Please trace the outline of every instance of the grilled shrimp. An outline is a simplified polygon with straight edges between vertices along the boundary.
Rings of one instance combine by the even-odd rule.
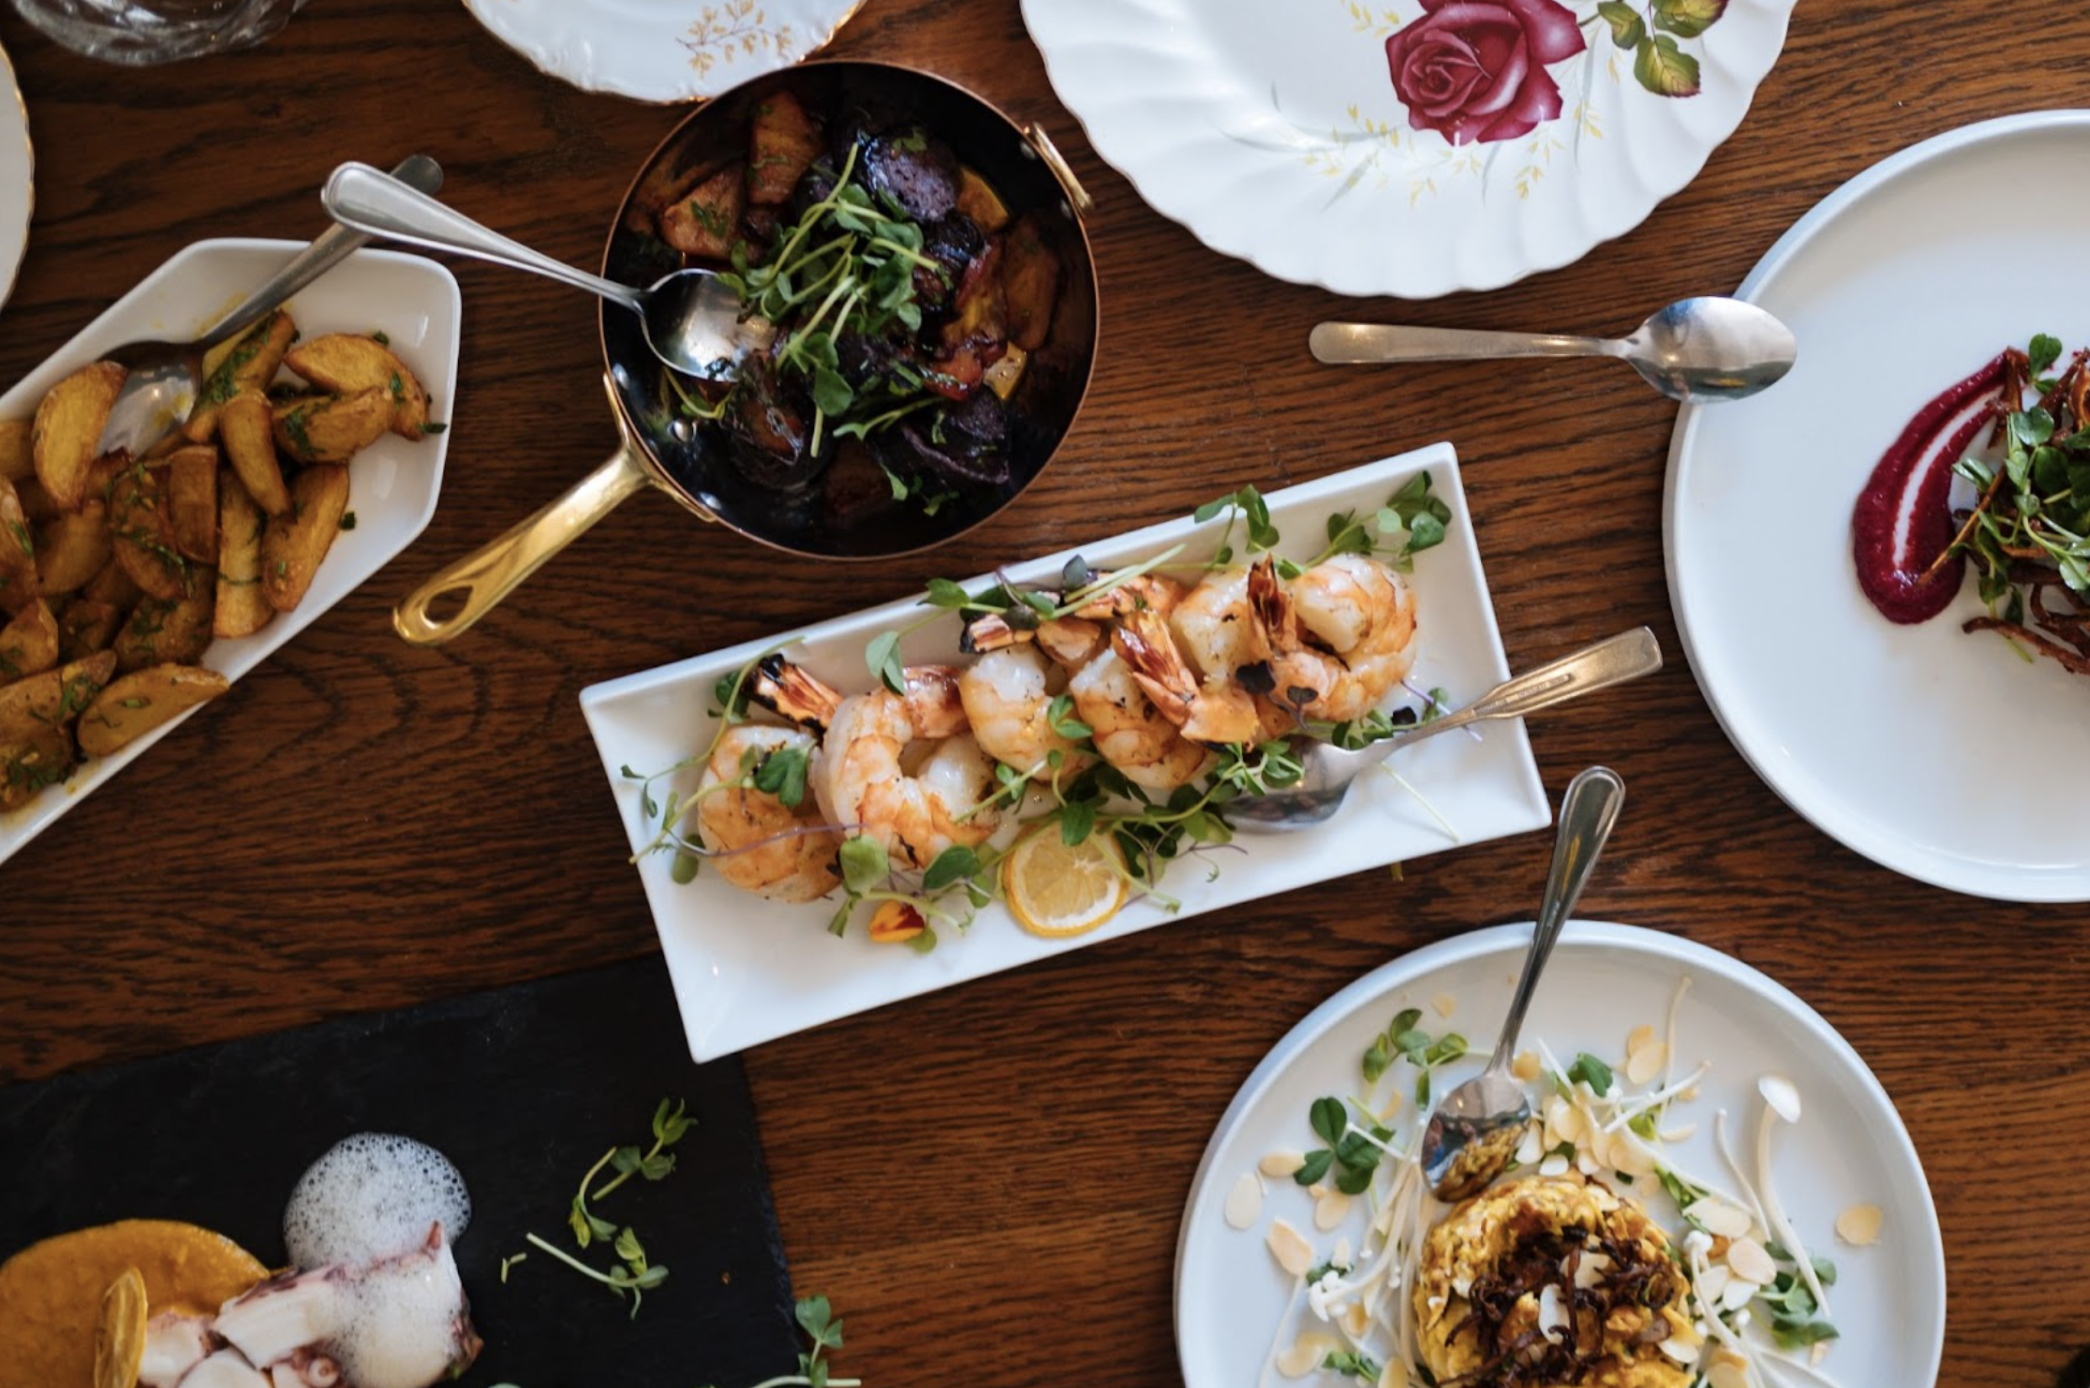
[[[746,724],[728,729],[719,740],[702,776],[695,815],[699,842],[713,854],[718,874],[735,887],[781,901],[800,902],[821,898],[841,883],[835,861],[842,837],[823,821],[811,797],[795,808],[784,805],[775,795],[749,787],[712,789],[742,777],[744,759],[751,766],[775,751],[794,749],[810,752],[816,744],[812,734],[798,729]]]
[[[842,700],[814,757],[809,778],[829,819],[879,842],[895,867],[924,869],[948,847],[983,843],[999,824],[999,813],[977,807],[993,791],[993,761],[967,731],[957,672],[944,667],[918,667],[907,671],[908,693],[903,697],[883,688]],[[934,744],[916,761],[919,744]]]
[[[1240,686],[1252,693],[1258,716],[1255,730],[1240,740],[1267,740],[1294,731],[1297,722],[1290,711],[1265,696],[1271,685],[1269,663],[1272,653],[1267,633],[1257,618],[1249,596],[1249,567],[1229,566],[1209,571],[1170,614],[1168,626],[1178,648],[1210,691],[1227,684]]]
[[[1180,729],[1184,738],[1196,743],[1217,744],[1255,742],[1263,721],[1256,702],[1246,689],[1226,678],[1201,682],[1184,659],[1161,615],[1143,610],[1123,618],[1113,637],[1113,650],[1131,671],[1134,679],[1159,713]]]
[[[1205,747],[1188,739],[1150,700],[1130,666],[1113,650],[1107,649],[1073,673],[1069,686],[1077,714],[1092,729],[1093,741],[1102,757],[1131,781],[1149,790],[1170,791],[1195,779],[1211,759]]]
[[[1251,573],[1248,592],[1270,648],[1275,697],[1314,721],[1343,722],[1359,718],[1378,706],[1409,672],[1417,623],[1413,597],[1403,578],[1382,562],[1367,555],[1339,554],[1294,578],[1288,592],[1279,582],[1267,556]]]
[[[1057,673],[1034,646],[1020,645],[989,652],[963,671],[958,684],[965,715],[981,749],[1005,764],[1034,775],[1044,771],[1051,752],[1062,754],[1058,773],[1069,778],[1084,769],[1092,758],[1053,729],[1051,712]]]

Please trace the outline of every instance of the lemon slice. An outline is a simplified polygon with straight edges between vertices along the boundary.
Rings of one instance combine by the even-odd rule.
[[[1047,825],[1019,840],[1002,865],[1002,886],[1011,911],[1025,931],[1043,937],[1064,939],[1099,928],[1118,912],[1127,896],[1126,869],[1122,854],[1109,834],[1093,833],[1076,846],[1066,846],[1057,825]]]

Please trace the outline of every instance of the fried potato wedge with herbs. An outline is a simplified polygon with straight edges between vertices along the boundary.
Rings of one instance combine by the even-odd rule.
[[[61,627],[48,603],[38,598],[24,607],[0,630],[0,683],[36,675],[53,668],[60,662]]]
[[[261,549],[266,520],[263,513],[233,470],[228,468],[221,473],[219,487],[221,549],[213,632],[219,638],[236,638],[250,635],[266,626],[275,614],[262,585]]]
[[[76,512],[61,512],[37,526],[35,555],[41,591],[47,597],[73,593],[91,582],[112,559],[113,553],[105,504],[91,498]]]
[[[0,480],[18,482],[34,476],[33,420],[6,420],[0,422]]]
[[[292,484],[293,506],[288,516],[269,518],[261,542],[262,584],[267,601],[277,612],[290,612],[301,601],[340,530],[351,487],[346,467],[321,465],[303,470]]]
[[[217,671],[189,665],[161,664],[122,675],[105,687],[81,715],[76,729],[80,748],[87,756],[107,756],[193,707],[225,692],[230,687],[227,678]]]
[[[192,446],[173,453],[166,462],[166,488],[168,513],[175,550],[185,558],[204,565],[215,565],[219,559],[217,478],[219,465],[218,450],[210,446]]]
[[[394,405],[388,389],[373,387],[343,395],[300,397],[273,406],[273,436],[277,449],[302,465],[343,465],[391,428]]]
[[[788,202],[796,185],[825,147],[821,126],[789,91],[778,90],[756,104],[751,122],[746,176],[748,201],[758,207],[778,207]]]
[[[667,205],[659,215],[660,238],[682,253],[704,259],[721,260],[728,258],[739,233],[746,197],[742,165],[734,163],[698,183]]]
[[[116,674],[117,656],[112,652],[103,652],[0,687],[0,742],[26,741],[41,729],[69,725]]]
[[[16,737],[0,736],[0,810],[13,810],[47,787],[64,782],[77,762],[70,728],[45,726]]]
[[[129,373],[114,362],[94,362],[64,378],[48,392],[38,406],[32,425],[32,447],[35,473],[58,507],[68,510],[77,509],[87,496],[89,470],[97,455],[99,441],[113,405]]]
[[[279,309],[239,338],[211,350],[204,359],[205,378],[189,418],[181,432],[192,443],[209,442],[216,434],[223,405],[244,389],[264,391],[277,372],[297,333],[289,314]]]
[[[0,478],[0,611],[13,613],[40,595],[40,579],[34,557],[34,542],[28,519],[12,483]]]
[[[216,594],[215,574],[209,569],[196,569],[192,576],[192,591],[174,600],[144,597],[117,634],[114,646],[119,671],[127,673],[160,664],[190,664],[200,659],[212,640]]]
[[[78,660],[110,648],[123,617],[123,609],[98,600],[82,596],[73,598],[58,617],[60,636],[59,652],[62,660]]]
[[[174,547],[173,527],[165,506],[162,469],[149,468],[141,462],[124,469],[112,484],[109,508],[113,552],[129,577],[146,595],[169,603],[183,596],[189,584],[189,564]]]
[[[136,604],[142,593],[120,562],[113,558],[113,549],[111,561],[80,591],[80,597],[108,605],[120,610],[127,610]]]
[[[247,389],[238,393],[222,407],[219,423],[220,440],[227,458],[251,497],[269,515],[279,515],[290,510],[290,496],[275,448],[273,410],[267,398],[259,390]]]
[[[430,420],[430,402],[426,390],[408,367],[383,343],[370,336],[354,334],[329,334],[295,345],[285,357],[285,366],[322,390],[342,396],[373,388],[383,390],[392,400],[391,431],[411,441],[423,438]]]

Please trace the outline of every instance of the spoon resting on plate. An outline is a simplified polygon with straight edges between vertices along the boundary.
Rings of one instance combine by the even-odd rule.
[[[370,166],[349,162],[336,169],[322,192],[322,204],[337,222],[372,236],[461,254],[536,273],[588,291],[638,313],[647,344],[662,362],[681,373],[705,379],[730,379],[745,354],[765,348],[774,339],[775,327],[762,318],[741,318],[739,297],[708,270],[693,267],[671,273],[647,288],[632,287],[577,270],[494,231]]]
[[[1792,369],[1798,349],[1791,329],[1757,305],[1726,297],[1693,297],[1666,306],[1624,339],[1423,327],[1324,322],[1313,328],[1308,342],[1315,359],[1332,365],[1513,358],[1609,356],[1626,361],[1657,390],[1675,400],[1697,403],[1745,398],[1774,384]]]
[[[238,336],[368,242],[368,236],[338,225],[332,226],[202,334],[190,341],[141,340],[123,344],[103,354],[103,358],[123,366],[127,373],[98,442],[97,454],[125,449],[135,457],[187,422],[204,386],[204,357],[210,350]],[[397,166],[389,176],[425,195],[441,189],[444,173],[435,159],[413,154]]]
[[[1425,1127],[1421,1152],[1422,1171],[1433,1193],[1441,1200],[1456,1201],[1477,1193],[1506,1168],[1530,1123],[1531,1111],[1526,1091],[1509,1073],[1524,1017],[1548,959],[1612,830],[1625,795],[1622,779],[1601,765],[1584,770],[1570,783],[1563,800],[1550,870],[1528,955],[1492,1056],[1482,1073],[1458,1086],[1438,1103]]]

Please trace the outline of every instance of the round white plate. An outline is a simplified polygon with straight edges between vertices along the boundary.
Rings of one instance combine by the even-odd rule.
[[[33,203],[33,155],[25,106],[7,53],[0,48],[0,303],[4,303],[12,290],[14,278],[26,250]]]
[[[1665,510],[1667,566],[1674,611],[1700,688],[1736,747],[1778,794],[1825,832],[1894,871],[1962,892],[2012,900],[2090,900],[2090,843],[2078,824],[2079,795],[2046,769],[2090,765],[2090,682],[2045,659],[2029,665],[1998,637],[1962,635],[1960,622],[1984,610],[1969,582],[1955,606],[1925,625],[1895,626],[1872,609],[1856,583],[1849,533],[1853,503],[1883,452],[1921,406],[2013,343],[2051,332],[2072,348],[2090,344],[2090,281],[2051,273],[2051,230],[2090,218],[2090,187],[2053,174],[2090,158],[2090,111],[2035,113],[1971,126],[1914,146],[1856,177],[1818,205],[1777,242],[1737,291],[1787,321],[1801,346],[1796,369],[1775,388],[1751,400],[1682,409],[1671,447]],[[1996,214],[2021,202],[2029,179],[2043,189],[2036,219]]]
[[[581,89],[664,103],[706,99],[762,74],[794,64],[825,45],[864,0],[465,0],[466,7],[499,39],[548,74]]]
[[[1698,1134],[1678,1147],[1679,1162],[1708,1173],[1723,1170],[1713,1144],[1713,1112],[1753,1124],[1758,1076],[1775,1071],[1794,1080],[1803,1098],[1803,1120],[1773,1136],[1779,1193],[1809,1253],[1833,1259],[1840,1274],[1829,1301],[1841,1337],[1821,1368],[1845,1384],[1925,1388],[1934,1383],[1942,1351],[1946,1304],[1943,1242],[1921,1164],[1891,1101],[1857,1054],[1804,1002],[1759,972],[1723,954],[1663,933],[1628,926],[1571,922],[1551,960],[1521,1035],[1527,1047],[1542,1039],[1555,1054],[1621,1055],[1630,1028],[1644,1021],[1662,1030],[1679,976],[1692,978],[1678,1026],[1679,1065],[1713,1064],[1699,1097],[1674,1112],[1700,1120]],[[1344,988],[1303,1019],[1252,1072],[1218,1124],[1192,1185],[1177,1249],[1175,1324],[1186,1388],[1234,1388],[1253,1383],[1273,1344],[1287,1348],[1310,1315],[1301,1306],[1285,1321],[1294,1286],[1264,1245],[1270,1222],[1279,1216],[1300,1231],[1314,1229],[1312,1199],[1289,1180],[1270,1180],[1257,1223],[1238,1231],[1223,1216],[1229,1192],[1267,1153],[1315,1146],[1307,1112],[1314,1098],[1355,1092],[1361,1055],[1398,1009],[1419,1007],[1427,1031],[1458,1030],[1476,1053],[1434,1075],[1440,1093],[1480,1070],[1505,1012],[1533,927],[1528,923],[1481,929],[1405,955]],[[1853,1203],[1876,1203],[1886,1215],[1877,1244],[1861,1249],[1841,1245],[1831,1231],[1837,1214]],[[1343,1231],[1355,1247],[1365,1219],[1361,1200],[1345,1227],[1310,1237],[1326,1248]],[[1406,1104],[1395,1130],[1405,1140],[1418,1120]],[[1457,1002],[1449,1021],[1432,1008],[1441,994]]]
[[[1026,0],[1022,12],[1060,98],[1081,120],[1099,154],[1127,175],[1152,207],[1185,225],[1214,249],[1249,260],[1271,275],[1351,294],[1420,298],[1495,287],[1569,263],[1638,225],[1662,199],[1683,188],[1737,126],[1781,49],[1793,0],[1665,0],[1609,5],[1677,78],[1690,74],[1695,94],[1658,95],[1639,79],[1638,42],[1625,46],[1595,0],[1437,0],[1395,7],[1367,0]],[[1702,30],[1692,15],[1718,16]]]

